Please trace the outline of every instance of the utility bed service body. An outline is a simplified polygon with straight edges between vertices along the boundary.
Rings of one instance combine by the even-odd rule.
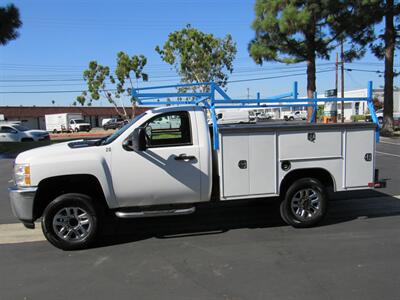
[[[95,238],[101,219],[109,212],[121,218],[187,214],[195,212],[196,204],[213,200],[231,200],[280,196],[282,219],[296,227],[314,226],[325,215],[328,192],[366,189],[375,186],[375,123],[316,124],[296,123],[276,123],[219,125],[218,137],[220,146],[218,150],[212,148],[212,132],[207,122],[207,115],[204,108],[197,106],[171,106],[149,110],[107,138],[96,140],[82,140],[62,143],[23,152],[15,159],[15,187],[10,189],[11,204],[15,215],[28,227],[32,227],[36,219],[42,217],[42,228],[47,239],[56,246],[63,249],[73,249],[85,247]],[[170,126],[158,127],[159,121],[170,122]]]

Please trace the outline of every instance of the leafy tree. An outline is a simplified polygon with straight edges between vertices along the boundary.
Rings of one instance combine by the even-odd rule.
[[[10,4],[4,7],[0,7],[0,45],[6,45],[10,41],[16,39],[19,35],[17,29],[21,27],[22,23],[20,19],[20,16],[18,8],[12,4]]]
[[[160,54],[162,60],[173,66],[181,78],[181,83],[206,82],[214,81],[223,87],[227,84],[228,74],[233,72],[233,61],[237,52],[236,45],[233,41],[231,35],[226,35],[223,39],[217,38],[212,34],[208,34],[200,31],[188,25],[181,30],[170,33],[167,40],[162,47],[158,46],[154,49]],[[206,86],[201,89],[206,89]]]
[[[95,61],[91,61],[89,64],[89,68],[83,72],[83,76],[89,88],[76,98],[76,101],[82,105],[91,105],[94,100],[99,100],[101,96],[105,97],[114,107],[117,113],[121,116],[127,118],[127,112],[122,104],[122,112],[118,107],[117,101],[124,97],[128,96],[132,104],[133,110],[136,108],[136,99],[132,95],[132,89],[134,88],[132,79],[134,79],[137,85],[139,78],[146,82],[148,79],[148,74],[143,71],[147,61],[146,57],[142,55],[138,55],[130,56],[123,52],[118,52],[117,57],[117,65],[113,76],[111,73],[109,67],[99,64]]]
[[[383,135],[391,135],[393,132],[393,81],[394,77],[398,75],[394,71],[393,65],[395,49],[400,49],[400,37],[399,33],[400,27],[400,5],[399,1],[391,0],[369,0],[359,1],[353,0],[352,3],[355,8],[357,18],[353,23],[362,28],[369,28],[357,36],[353,36],[355,41],[365,46],[369,45],[372,51],[377,58],[383,60],[385,64],[384,79],[384,107],[383,126],[381,131]],[[378,34],[374,31],[375,25],[383,21],[384,19],[384,29]]]
[[[362,28],[354,23],[354,9],[350,1],[316,0],[257,0],[255,7],[255,17],[252,26],[255,31],[255,38],[249,43],[249,53],[257,64],[261,64],[265,61],[274,61],[288,64],[306,62],[307,66],[307,96],[311,98],[316,90],[316,58],[329,59],[329,54],[345,36],[350,37],[355,36],[359,38],[360,44],[354,44],[345,54],[346,58],[350,60],[361,56],[364,52],[361,41],[371,36],[363,33],[371,28]],[[308,109],[308,117],[310,118],[312,109]]]
[[[392,135],[394,130],[393,113],[393,80],[396,74],[394,72],[394,56],[395,50],[400,48],[399,38],[400,38],[399,32],[400,28],[399,15],[400,17],[400,4],[398,1],[390,0],[379,1],[374,9],[375,15],[384,18],[385,24],[383,32],[377,36],[377,38],[375,42],[371,44],[371,48],[376,57],[380,59],[384,59],[385,66],[384,77],[384,98],[383,125],[381,131],[383,135]]]

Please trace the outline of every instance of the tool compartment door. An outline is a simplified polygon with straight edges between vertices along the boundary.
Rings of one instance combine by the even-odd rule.
[[[225,197],[240,196],[244,196],[249,194],[249,170],[248,166],[249,154],[249,138],[248,134],[226,134],[222,136],[222,173],[223,195]]]
[[[272,132],[258,132],[256,133],[246,133],[224,134],[221,139],[222,143],[222,187],[223,191],[222,195],[224,199],[254,197],[263,196],[269,194],[276,194],[276,135]]]
[[[374,152],[375,138],[375,134],[374,130],[347,130],[346,134],[345,165],[345,184],[346,188],[367,187],[369,182],[373,182],[374,172],[375,150]]]

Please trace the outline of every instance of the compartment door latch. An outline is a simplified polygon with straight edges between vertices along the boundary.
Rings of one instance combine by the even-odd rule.
[[[310,142],[314,142],[316,140],[316,136],[315,132],[310,132],[307,134],[307,138]]]
[[[364,157],[365,161],[371,161],[372,159],[372,154],[370,153],[366,153]]]
[[[238,167],[241,169],[247,169],[247,161],[245,160],[240,160],[238,163]]]

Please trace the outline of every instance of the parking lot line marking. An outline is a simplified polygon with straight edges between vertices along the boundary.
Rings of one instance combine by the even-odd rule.
[[[380,141],[379,143],[385,144],[396,145],[396,146],[400,146],[400,143],[389,142],[385,141]]]
[[[378,151],[375,152],[379,154],[391,156],[400,157],[400,155],[389,153]]]
[[[14,224],[0,224],[0,245],[5,244],[12,244],[30,242],[44,241],[45,238],[42,232],[40,223],[36,223],[35,229],[28,229],[24,227],[21,223],[16,223]]]

